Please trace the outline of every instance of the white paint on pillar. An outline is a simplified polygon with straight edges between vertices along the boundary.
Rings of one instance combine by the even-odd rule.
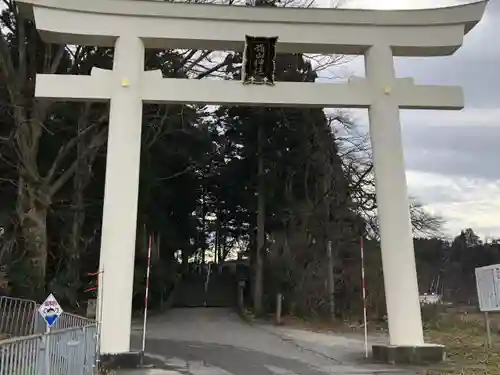
[[[111,93],[109,127],[101,246],[100,265],[103,274],[99,297],[102,302],[101,337],[101,353],[113,354],[130,352],[130,335],[136,235],[141,139],[142,114],[141,81],[143,76],[145,53],[143,42],[139,38],[124,36],[117,39],[115,47],[114,61],[111,82]]]
[[[373,101],[369,109],[370,133],[376,181],[376,192],[381,241],[383,270],[388,317],[390,345],[402,345],[418,346],[424,344],[413,241],[403,152],[398,98],[393,94],[396,82],[393,55],[390,47],[385,45],[377,45],[370,48],[365,55],[366,75],[372,87]]]

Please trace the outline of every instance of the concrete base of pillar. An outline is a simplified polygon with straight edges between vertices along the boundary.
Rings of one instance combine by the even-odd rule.
[[[100,364],[102,368],[113,370],[116,369],[130,369],[139,368],[142,364],[142,352],[125,352],[127,353],[109,354],[101,354],[100,359]]]
[[[372,345],[372,352],[374,361],[392,364],[411,364],[418,365],[443,362],[446,358],[445,347],[441,345],[426,344],[421,346],[402,346],[380,345]]]

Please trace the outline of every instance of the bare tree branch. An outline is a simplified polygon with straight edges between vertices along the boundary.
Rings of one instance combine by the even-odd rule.
[[[76,159],[67,170],[62,173],[58,178],[51,186],[49,192],[50,196],[54,196],[59,190],[63,186],[71,179],[78,167],[78,159]],[[106,143],[107,139],[107,135],[108,129],[104,128],[93,136],[89,146],[83,156],[87,155],[99,148]]]
[[[5,36],[0,27],[0,74],[3,74],[6,82],[10,98],[12,103],[16,103],[19,93],[19,87],[17,79],[10,52],[10,49],[6,40],[6,36]]]
[[[66,45],[61,45],[59,47],[56,55],[52,61],[52,63],[50,67],[49,73],[52,74],[56,73],[57,70],[60,64],[62,58],[66,49]]]
[[[84,128],[84,127],[80,126],[79,129],[83,128],[85,129],[82,131],[62,146],[59,151],[58,154],[54,160],[50,169],[46,176],[46,180],[50,183],[61,163],[68,154],[76,145],[78,141],[92,130],[98,126],[97,122],[93,124]],[[89,112],[91,107],[91,103],[86,103],[83,108],[82,113],[80,116],[79,121],[81,123],[86,123],[88,120]]]

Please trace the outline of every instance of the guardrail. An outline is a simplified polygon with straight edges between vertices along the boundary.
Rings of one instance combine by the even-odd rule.
[[[58,330],[43,334],[39,334],[9,339],[0,341],[0,375],[19,375],[23,374],[38,375],[91,375],[95,373],[95,364],[97,329],[96,325]]]
[[[34,301],[17,298],[2,296],[0,299],[0,339],[13,337],[30,335],[38,333],[45,333],[46,329],[46,323],[42,317],[38,312],[40,305]],[[69,313],[63,312],[51,329],[54,330],[65,329],[75,327],[80,327],[95,324],[95,320]]]
[[[0,375],[91,375],[97,372],[96,361],[97,325],[94,320],[64,312],[58,319],[49,332],[46,332],[46,324],[38,311],[39,305],[34,301],[2,296],[0,302]]]
[[[51,330],[55,330],[71,328],[76,327],[86,326],[90,325],[95,324],[95,320],[69,313],[63,312],[52,327]],[[46,329],[46,322],[38,312],[39,304],[36,304],[35,312],[34,317],[34,329],[33,333],[44,333]]]
[[[21,299],[8,297],[0,297],[0,334],[3,338],[15,336],[22,336],[29,335],[34,333],[34,319],[36,311],[36,305],[35,301]]]

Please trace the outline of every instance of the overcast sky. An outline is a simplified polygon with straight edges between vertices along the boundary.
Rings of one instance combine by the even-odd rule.
[[[500,0],[490,0],[485,18],[465,39],[463,47],[453,56],[438,58],[402,58],[396,60],[397,77],[413,76],[417,83],[459,85],[463,86],[467,107],[461,111],[402,111],[402,121],[406,168],[410,194],[419,198],[429,210],[442,215],[447,221],[445,233],[453,237],[463,228],[471,227],[482,236],[500,236],[500,46],[498,30],[500,23]],[[463,3],[464,1],[428,0],[409,0],[352,0],[344,5],[350,7],[383,8],[414,8]],[[364,75],[363,59],[359,58],[347,66],[357,75]],[[364,124],[368,122],[366,112],[356,112],[355,116]]]

